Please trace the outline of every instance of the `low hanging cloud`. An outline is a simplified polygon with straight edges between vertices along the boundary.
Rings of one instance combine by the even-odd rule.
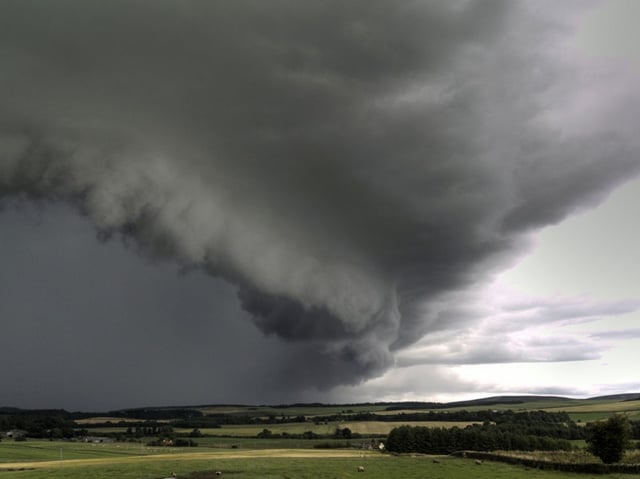
[[[585,94],[604,95],[608,86],[584,83],[583,65],[570,65],[565,43],[571,28],[551,11],[541,13],[532,2],[489,1],[398,2],[389,0],[301,2],[285,0],[216,2],[200,1],[27,2],[9,0],[0,6],[0,91],[0,196],[71,203],[94,223],[101,237],[124,235],[145,256],[203,269],[236,285],[240,302],[263,333],[306,345],[308,374],[298,373],[300,384],[351,384],[382,373],[394,363],[394,353],[457,320],[456,294],[482,281],[509,262],[526,243],[526,234],[603,200],[612,189],[638,172],[638,138],[616,125],[617,113],[638,121],[638,105],[626,100],[608,107],[583,130],[574,122]]]

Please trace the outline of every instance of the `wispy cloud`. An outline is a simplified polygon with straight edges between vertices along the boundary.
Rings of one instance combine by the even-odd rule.
[[[497,282],[477,294],[467,296],[467,316],[458,322],[449,322],[450,329],[427,335],[421,340],[397,355],[397,365],[403,367],[419,364],[483,364],[496,363],[580,361],[598,359],[606,347],[599,339],[628,337],[639,333],[637,329],[625,331],[596,334],[575,331],[574,325],[592,322],[605,318],[632,313],[640,309],[640,301],[630,300],[600,302],[582,298],[549,298],[524,295]]]
[[[640,328],[630,328],[632,329],[614,330],[602,331],[591,334],[591,337],[598,340],[627,340],[640,338]]]

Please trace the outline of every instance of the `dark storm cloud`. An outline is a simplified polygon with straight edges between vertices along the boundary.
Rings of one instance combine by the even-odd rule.
[[[238,308],[234,288],[199,271],[179,275],[171,265],[144,261],[115,241],[102,244],[95,240],[95,228],[86,220],[64,205],[38,205],[23,202],[5,205],[0,221],[2,261],[0,272],[0,361],[4,366],[1,375],[0,404],[36,408],[61,407],[74,410],[99,410],[150,405],[222,403],[281,403],[299,399],[290,388],[292,374],[302,384],[309,384],[311,379],[303,377],[304,351],[274,337],[266,338],[252,324],[249,316]]]
[[[624,137],[604,116],[595,134],[570,133],[553,114],[572,102],[556,93],[566,91],[577,75],[551,49],[567,33],[558,20],[551,21],[525,4],[513,2],[277,1],[190,2],[86,1],[35,2],[5,0],[0,8],[0,92],[0,191],[6,196],[18,195],[72,202],[106,236],[123,233],[147,256],[170,258],[182,266],[203,268],[237,285],[240,301],[263,332],[296,343],[305,362],[291,363],[290,386],[350,384],[379,373],[393,363],[393,351],[416,342],[447,314],[449,295],[481,280],[516,253],[524,234],[596,202],[638,170],[637,140]]]

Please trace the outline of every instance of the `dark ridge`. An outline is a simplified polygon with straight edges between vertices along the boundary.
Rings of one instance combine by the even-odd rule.
[[[393,403],[385,410],[415,409],[439,409],[459,407],[482,406],[486,406],[504,404],[520,404],[528,402],[533,402],[555,400],[578,400],[570,398],[558,396],[496,396],[477,399],[444,403],[420,402],[405,402]]]

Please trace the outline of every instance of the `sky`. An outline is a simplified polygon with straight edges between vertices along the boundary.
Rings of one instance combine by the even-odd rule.
[[[98,411],[128,407],[225,403],[264,404],[414,400],[446,401],[502,394],[547,394],[580,397],[640,391],[640,379],[634,371],[640,339],[639,227],[634,214],[640,199],[640,98],[640,38],[631,22],[640,12],[635,0],[587,1],[309,1],[63,1],[7,0],[0,5],[0,332],[0,406]]]

